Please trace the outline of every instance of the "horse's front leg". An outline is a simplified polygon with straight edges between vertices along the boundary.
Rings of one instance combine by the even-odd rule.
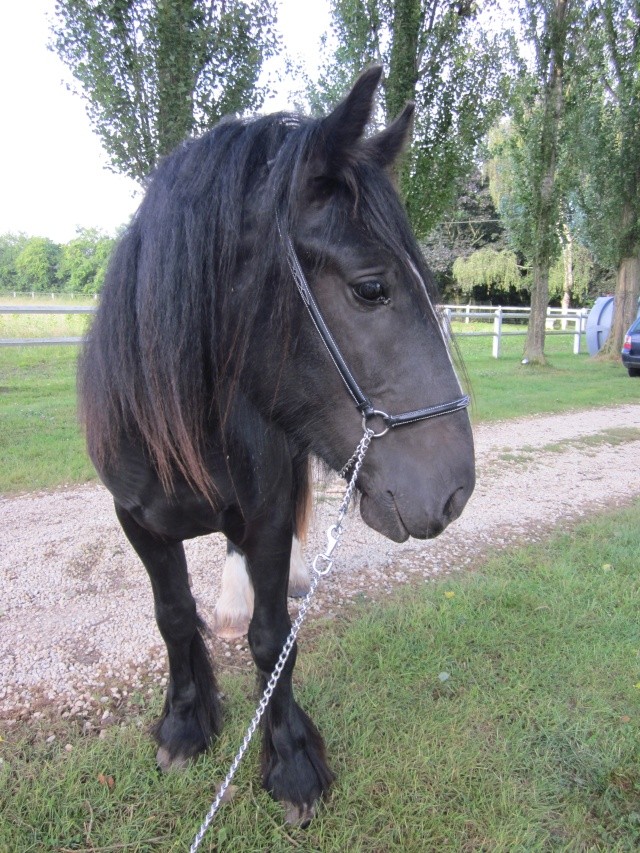
[[[331,785],[333,775],[327,766],[323,741],[315,725],[293,699],[292,677],[297,651],[294,646],[263,718],[263,743],[262,762],[263,784],[273,797],[285,805],[287,822],[306,825],[314,815],[316,802]],[[243,546],[255,595],[254,609],[248,632],[249,644],[258,670],[260,690],[266,686],[290,631],[291,623],[287,608],[288,571],[291,548],[291,530],[271,530],[250,538]]]
[[[160,768],[165,771],[180,768],[208,747],[212,739],[219,731],[221,718],[218,695],[210,658],[201,633],[204,627],[196,612],[196,604],[190,589],[183,543],[160,538],[140,525],[130,513],[116,503],[116,513],[125,534],[138,554],[148,573],[152,584],[157,625],[167,647],[170,675],[163,712],[154,732],[158,744],[157,761]]]

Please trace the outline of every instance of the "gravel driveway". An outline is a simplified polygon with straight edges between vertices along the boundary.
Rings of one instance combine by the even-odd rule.
[[[165,683],[165,654],[154,620],[151,590],[144,571],[118,527],[107,491],[97,484],[0,500],[3,533],[0,554],[0,714],[6,725],[18,719],[52,713],[104,720],[136,690],[147,689],[155,682]],[[486,549],[535,540],[573,520],[608,506],[624,504],[640,493],[640,404],[554,416],[540,416],[479,426],[475,431],[478,472],[477,488],[462,517],[436,540],[395,545],[364,526],[357,514],[350,514],[333,575],[321,584],[309,623],[321,616],[330,619],[355,596],[381,597],[400,585],[464,568]],[[211,622],[225,551],[223,538],[217,535],[186,543],[193,587],[202,615]],[[315,518],[307,552],[314,554],[324,546],[324,530],[333,523],[342,490],[340,481],[319,486]],[[234,668],[251,666],[246,643],[227,644],[212,638],[213,654],[221,664]]]

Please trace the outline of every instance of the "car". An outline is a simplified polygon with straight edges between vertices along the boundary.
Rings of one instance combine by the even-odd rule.
[[[624,343],[621,351],[622,363],[628,370],[629,375],[633,377],[640,377],[640,317],[638,317],[629,329],[624,339]]]

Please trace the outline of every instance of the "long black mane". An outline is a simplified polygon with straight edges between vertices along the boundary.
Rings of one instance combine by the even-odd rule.
[[[214,493],[202,456],[206,445],[205,426],[217,418],[222,421],[240,381],[258,312],[269,309],[271,324],[281,339],[286,339],[299,297],[287,269],[286,256],[277,225],[292,235],[317,146],[322,142],[323,121],[280,114],[246,120],[227,120],[199,139],[186,142],[160,164],[139,209],[115,251],[107,275],[99,310],[81,359],[79,374],[81,407],[90,453],[99,468],[111,457],[123,429],[142,442],[167,490],[177,471],[197,490],[210,496]],[[343,218],[357,209],[358,219],[384,248],[416,266],[426,284],[431,280],[390,179],[360,144],[334,181],[325,241],[338,232]],[[240,295],[243,310],[237,311],[239,293],[234,293],[240,264],[251,264],[251,289]]]

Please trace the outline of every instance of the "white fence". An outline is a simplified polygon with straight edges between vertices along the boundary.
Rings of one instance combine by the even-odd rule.
[[[442,309],[450,321],[462,321],[467,325],[473,320],[492,324],[492,331],[456,331],[456,337],[492,337],[492,355],[496,358],[500,358],[502,341],[504,337],[526,336],[526,330],[512,331],[505,331],[504,321],[528,321],[531,311],[530,307],[512,308],[508,307],[443,305]],[[546,328],[546,335],[573,335],[573,354],[580,354],[582,350],[582,336],[585,332],[589,309],[565,309],[548,307],[547,311]],[[561,328],[555,329],[557,323]],[[513,328],[507,324],[507,329]]]
[[[60,291],[47,293],[43,291],[12,291],[11,294],[14,299],[19,298],[23,298],[30,297],[33,301],[37,297],[41,299],[47,298],[48,295],[52,301],[61,299],[63,300],[81,298],[83,299],[88,298],[86,294],[78,293],[70,291],[66,292]],[[95,294],[91,297],[97,301],[99,295]]]
[[[450,321],[457,320],[469,324],[472,320],[492,324],[492,331],[480,331],[456,332],[457,336],[492,337],[492,355],[496,358],[500,357],[502,340],[506,337],[527,335],[525,330],[512,331],[515,327],[508,324],[511,320],[528,321],[531,309],[526,307],[518,308],[465,305],[467,306],[443,305],[442,309]],[[586,330],[586,325],[589,309],[573,309],[547,308],[546,335],[573,335],[573,354],[580,354],[582,336]],[[95,313],[96,307],[42,306],[5,306],[0,306],[0,314],[60,314]],[[0,339],[0,346],[79,344],[84,339],[80,337],[67,337],[65,338],[30,338]],[[559,329],[555,328],[556,324],[560,325]],[[506,332],[504,325],[507,320]]]
[[[96,307],[42,306],[5,306],[0,306],[0,314],[91,314],[96,312]],[[83,341],[83,337],[60,337],[56,338],[10,338],[0,339],[0,346],[7,346],[79,344]]]

